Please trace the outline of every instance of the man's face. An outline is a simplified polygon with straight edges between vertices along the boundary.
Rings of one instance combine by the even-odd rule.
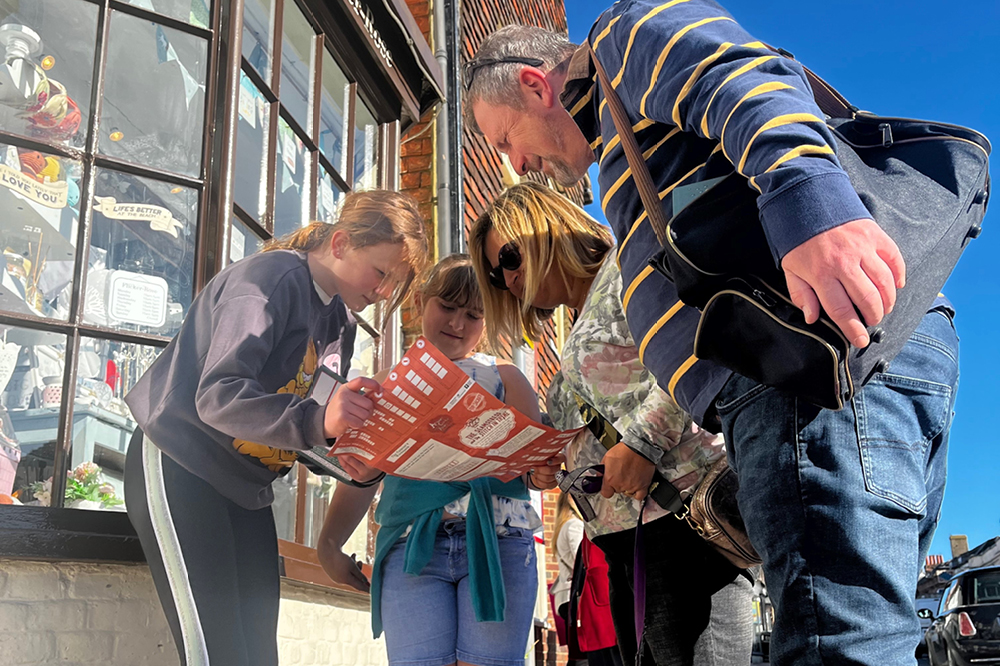
[[[500,152],[508,156],[515,171],[521,176],[529,172],[542,172],[564,187],[575,185],[584,175],[595,157],[585,137],[570,115],[558,102],[557,95],[550,94],[545,97],[528,92],[525,96],[525,109],[519,110],[503,104],[495,105],[479,100],[472,106],[476,121],[488,141]]]

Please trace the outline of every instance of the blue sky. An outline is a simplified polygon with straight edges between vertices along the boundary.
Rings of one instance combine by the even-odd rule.
[[[995,0],[964,0],[951,8],[925,0],[845,0],[835,4],[785,0],[720,0],[723,5],[756,38],[788,50],[842,92],[854,105],[882,115],[932,119],[968,126],[985,134],[1000,148],[1000,3]],[[1000,361],[996,340],[1000,322],[1000,202],[993,202],[981,237],[970,245],[944,290],[958,310],[957,325],[961,339],[960,386],[950,446],[949,479],[940,523],[930,552],[950,557],[949,534],[966,534],[972,547],[1000,533],[1000,412],[996,392]],[[582,42],[595,18],[611,4],[597,0],[566,0],[570,38]],[[1000,176],[1000,164],[994,156],[991,164],[995,179]],[[589,208],[592,215],[604,219],[597,203]]]

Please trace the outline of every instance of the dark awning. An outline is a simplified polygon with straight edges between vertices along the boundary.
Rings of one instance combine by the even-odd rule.
[[[352,68],[357,72],[358,84],[382,121],[398,117],[403,130],[436,104],[443,101],[444,77],[434,56],[404,0],[326,0],[324,4],[329,13],[328,20],[328,33],[332,39],[342,38],[350,48],[339,50],[355,61]]]

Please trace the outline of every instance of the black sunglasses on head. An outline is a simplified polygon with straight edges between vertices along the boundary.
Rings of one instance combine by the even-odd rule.
[[[474,59],[467,62],[464,67],[464,88],[467,93],[470,90],[476,75],[480,70],[497,64],[512,63],[523,64],[528,66],[539,67],[544,64],[544,60],[536,58],[526,58],[511,56],[506,57]]]
[[[503,246],[498,253],[498,262],[497,266],[491,268],[489,275],[490,282],[493,287],[500,290],[508,290],[503,271],[516,271],[522,265],[522,258],[518,247],[513,241]]]

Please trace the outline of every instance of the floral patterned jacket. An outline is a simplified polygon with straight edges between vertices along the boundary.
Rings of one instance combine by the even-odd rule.
[[[725,454],[723,439],[699,428],[660,387],[639,360],[638,350],[627,325],[621,299],[622,280],[612,249],[598,274],[561,353],[562,368],[548,390],[547,410],[556,427],[564,430],[583,425],[576,396],[587,402],[617,429],[626,445],[656,463],[657,470],[687,497],[704,476],[709,466]],[[618,493],[608,500],[597,494],[590,500],[598,517],[585,525],[589,538],[636,527],[640,503]],[[567,469],[599,464],[607,450],[587,430],[567,447]],[[668,513],[648,501],[644,517],[646,523]]]

